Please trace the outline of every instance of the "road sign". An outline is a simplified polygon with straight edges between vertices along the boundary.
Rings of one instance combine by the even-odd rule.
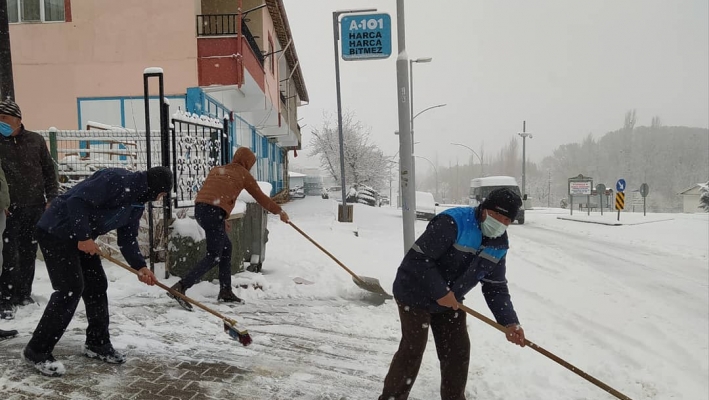
[[[643,205],[644,201],[644,196],[643,198],[642,193],[633,191],[632,194],[632,206],[639,206]]]
[[[570,181],[569,184],[569,194],[573,196],[586,195],[591,195],[592,191],[592,181]]]
[[[643,183],[640,187],[640,193],[643,198],[647,196],[649,192],[649,187],[647,183]]]
[[[618,180],[616,184],[616,188],[617,192],[622,192],[625,190],[626,186],[626,181],[622,178]]]
[[[342,50],[341,48],[342,59],[347,61],[354,60],[381,59],[388,58],[391,54],[392,50],[391,27],[391,19],[389,14],[383,13],[377,14],[369,14],[349,15],[342,18],[340,23]]]
[[[619,193],[616,193],[615,202],[615,209],[619,211],[624,209],[625,203],[625,193],[621,192],[617,192]]]

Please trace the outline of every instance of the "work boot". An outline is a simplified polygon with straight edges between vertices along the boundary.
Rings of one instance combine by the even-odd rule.
[[[25,306],[29,305],[34,304],[36,303],[34,299],[30,296],[28,295],[20,298],[16,300],[13,300],[13,305],[20,306]]]
[[[232,289],[230,287],[228,288],[222,288],[219,293],[218,296],[218,301],[221,302],[230,302],[240,304],[244,303],[244,301],[233,293]]]
[[[5,319],[9,320],[14,319],[15,309],[9,301],[5,300],[0,300],[0,319]]]
[[[35,352],[28,347],[25,347],[22,354],[22,359],[27,363],[37,370],[43,375],[51,377],[58,377],[65,374],[66,370],[63,364],[55,359],[51,354],[44,354]]]
[[[181,307],[188,311],[193,311],[192,305],[188,302],[179,297],[172,294],[172,293],[168,292],[168,296],[173,299],[176,300]],[[186,291],[181,281],[179,281],[170,288],[184,295]]]
[[[88,358],[100,360],[110,364],[121,364],[125,363],[126,359],[125,355],[117,352],[113,347],[111,343],[108,343],[103,345],[95,346],[87,344],[84,345],[83,352]]]
[[[10,330],[8,331],[0,329],[0,340],[11,338],[17,335],[19,331],[15,330]]]

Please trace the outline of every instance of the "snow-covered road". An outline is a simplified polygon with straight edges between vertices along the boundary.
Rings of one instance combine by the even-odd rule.
[[[568,210],[529,210],[526,225],[510,227],[511,248],[508,258],[508,278],[514,302],[528,338],[636,400],[703,399],[709,394],[709,215],[622,215],[626,223],[659,221],[637,225],[611,226],[559,220]],[[247,371],[240,383],[243,399],[376,399],[390,360],[398,345],[399,327],[395,303],[389,301],[379,306],[369,303],[366,295],[353,284],[348,274],[290,227],[271,217],[269,221],[270,234],[262,275],[246,273],[237,275],[235,283],[258,282],[264,290],[238,289],[248,304],[232,308],[215,303],[217,285],[202,282],[187,293],[242,321],[254,337],[254,344],[246,349],[238,346],[219,330],[219,321],[202,312],[187,313],[174,306],[159,289],[145,287],[117,267],[107,266],[114,346],[128,350],[129,355],[225,361]],[[468,390],[470,399],[612,399],[610,395],[535,352],[508,344],[499,332],[470,317],[472,353]],[[389,291],[403,252],[400,210],[355,205],[356,234],[334,222],[337,203],[314,196],[285,205],[294,222],[355,272],[378,278]],[[426,400],[438,398],[439,372],[434,347],[431,341],[410,399]],[[14,327],[26,335],[34,328],[42,308],[24,307],[13,322],[0,322],[0,328]],[[82,343],[85,319],[83,305],[59,346],[78,346]],[[51,290],[44,268],[39,266],[34,291],[38,300],[45,304]],[[467,296],[466,304],[490,316],[478,287]],[[311,285],[295,285],[294,276],[316,282]],[[417,233],[423,232],[426,222],[417,220]]]

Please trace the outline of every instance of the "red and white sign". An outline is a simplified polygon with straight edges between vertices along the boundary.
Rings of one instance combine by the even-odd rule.
[[[584,195],[592,195],[592,181],[570,181],[569,184],[569,194],[573,196]]]

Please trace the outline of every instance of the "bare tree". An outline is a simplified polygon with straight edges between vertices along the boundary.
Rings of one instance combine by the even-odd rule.
[[[388,161],[381,150],[368,139],[372,129],[363,125],[360,121],[356,120],[352,113],[346,113],[343,117],[343,124],[342,128],[343,134],[345,170],[345,182],[347,186],[364,185],[372,187],[377,190],[383,190],[388,182]],[[323,125],[320,129],[314,129],[310,144],[309,156],[319,156],[321,165],[337,182],[341,183],[339,143],[339,134],[337,124],[332,115],[325,114]]]

